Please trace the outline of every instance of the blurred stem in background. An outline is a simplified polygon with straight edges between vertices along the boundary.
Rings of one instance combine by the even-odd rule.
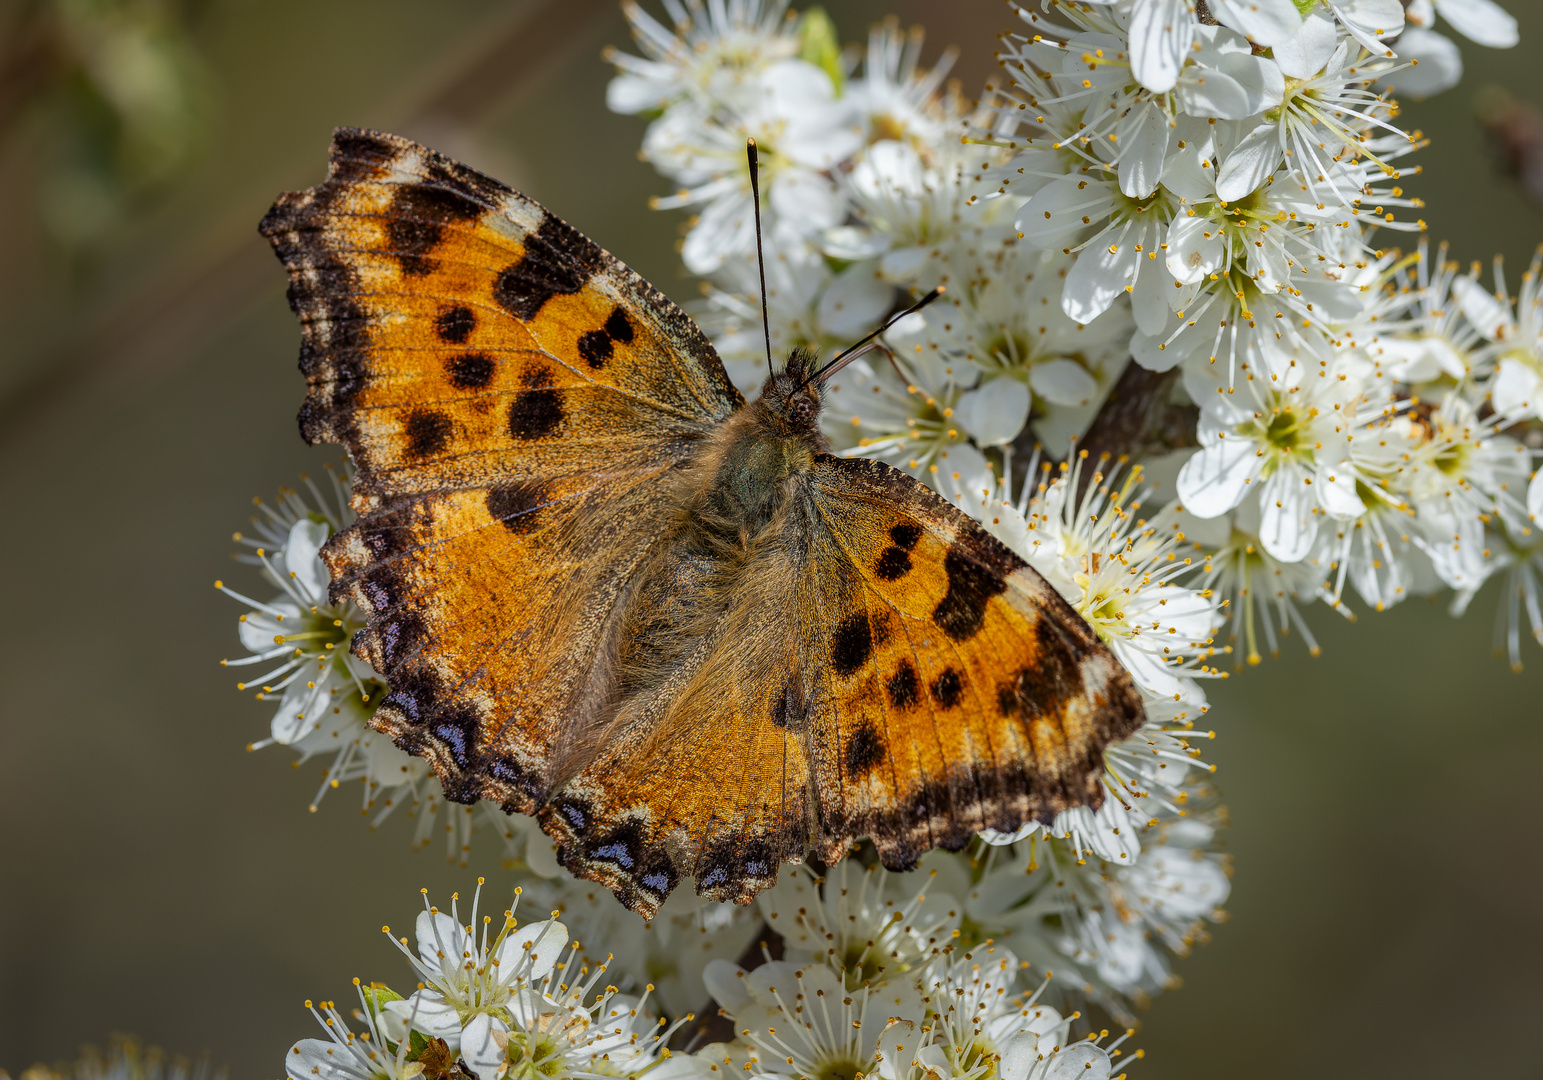
[[[1543,206],[1543,114],[1535,103],[1518,99],[1502,86],[1490,84],[1481,87],[1474,96],[1474,113],[1486,137],[1497,168],[1517,184],[1535,205]]]

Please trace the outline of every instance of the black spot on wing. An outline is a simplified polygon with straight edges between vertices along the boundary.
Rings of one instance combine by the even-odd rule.
[[[451,192],[486,209],[495,207],[512,192],[507,186],[475,170],[434,153],[430,152],[425,171],[427,182]]]
[[[433,409],[419,408],[410,413],[403,430],[407,437],[409,454],[421,458],[434,454],[443,449],[448,442],[453,428],[452,422],[446,414]]]
[[[903,523],[893,526],[890,530],[890,536],[895,545],[907,552],[913,549],[918,542],[922,534],[921,528],[913,523]]]
[[[384,619],[380,624],[365,631],[372,636],[375,646],[371,659],[377,668],[389,674],[417,652],[427,637],[422,617],[415,611],[409,610],[396,613]]]
[[[959,673],[951,667],[943,671],[933,682],[930,687],[930,693],[939,706],[944,709],[950,709],[958,705],[963,693],[963,682]]]
[[[402,150],[395,140],[367,130],[351,128],[340,128],[334,131],[329,153],[333,171],[329,181],[333,184],[349,183],[372,178],[393,163]]]
[[[528,533],[538,525],[539,519],[536,512],[548,503],[549,495],[546,486],[540,483],[514,483],[489,490],[486,497],[486,506],[490,517],[503,523],[511,532],[521,535]]]
[[[550,372],[539,370],[527,376],[525,389],[518,393],[508,408],[508,424],[511,437],[518,440],[532,440],[542,438],[552,433],[563,422],[564,412],[559,393],[551,387]]]
[[[1084,694],[1086,689],[1079,661],[1070,644],[1058,633],[1036,633],[1036,647],[1034,661],[997,686],[997,705],[1002,716],[1014,716],[1029,720],[1048,712],[1054,713],[1065,703]]]
[[[915,705],[921,698],[921,683],[914,666],[907,660],[902,660],[896,671],[886,683],[886,689],[892,705],[898,709],[907,709]]]
[[[780,860],[776,847],[766,838],[736,837],[715,842],[704,851],[695,868],[698,893],[705,897],[727,901],[743,896],[745,884],[752,882],[764,883],[766,879],[775,877]]]
[[[546,213],[538,230],[525,238],[523,255],[499,274],[494,286],[494,297],[501,306],[522,321],[530,321],[553,296],[578,294],[601,263],[602,250],[586,237],[554,216]]]
[[[468,353],[452,357],[445,361],[445,370],[451,384],[460,390],[481,390],[490,384],[496,366],[494,360],[487,355],[476,353]]]
[[[386,235],[389,253],[396,257],[405,274],[419,276],[432,272],[438,265],[431,256],[442,240],[446,226],[462,222],[475,221],[485,209],[459,192],[420,184],[407,184],[399,186],[386,213]]]
[[[546,787],[538,774],[522,765],[517,759],[507,755],[484,755],[481,770],[496,781],[525,795],[525,800],[507,799],[502,805],[507,813],[527,812],[545,799]]]
[[[451,344],[461,344],[466,341],[476,326],[476,315],[469,307],[462,305],[450,305],[442,308],[435,317],[435,332],[441,340]]]
[[[889,546],[880,556],[875,565],[874,572],[881,580],[890,581],[898,580],[910,572],[912,565],[910,557],[906,550],[898,546]]]
[[[585,801],[573,795],[563,795],[552,803],[555,813],[560,816],[575,836],[581,836],[587,831],[594,816],[593,808]]]
[[[864,776],[884,760],[886,755],[885,745],[875,730],[869,724],[863,724],[853,732],[845,747],[843,762],[847,776],[854,777]]]
[[[874,644],[872,631],[865,611],[860,611],[846,619],[836,627],[831,636],[831,659],[837,673],[844,677],[853,674],[865,663],[872,652]]]
[[[613,340],[604,329],[586,331],[578,338],[577,349],[580,355],[592,369],[600,369],[613,355]]]
[[[603,330],[613,341],[625,344],[631,343],[635,336],[633,327],[624,309],[620,306],[616,306],[608,317]]]
[[[944,558],[944,566],[948,579],[947,593],[933,613],[934,622],[951,638],[957,641],[968,640],[978,633],[984,621],[987,604],[991,598],[1006,591],[1007,583],[999,573],[951,546]]]

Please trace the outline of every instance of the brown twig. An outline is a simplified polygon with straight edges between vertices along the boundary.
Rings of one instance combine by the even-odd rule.
[[[1179,381],[1180,371],[1152,372],[1130,359],[1076,449],[1094,462],[1104,455],[1115,461],[1144,458],[1194,446],[1198,409],[1187,401],[1174,402],[1173,392]],[[1015,444],[1015,459],[1027,465],[1035,445],[1032,431],[1027,427]],[[1092,480],[1095,470],[1085,468],[1081,474],[1083,487]],[[1015,487],[1023,481],[1023,477],[1015,477]]]

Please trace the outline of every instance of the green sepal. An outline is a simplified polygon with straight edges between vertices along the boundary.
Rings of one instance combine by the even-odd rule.
[[[409,1052],[405,1060],[412,1061],[417,1061],[423,1052],[429,1045],[429,1039],[415,1030],[409,1030]]]
[[[822,8],[815,6],[805,11],[798,23],[798,34],[800,42],[800,58],[824,70],[831,79],[837,98],[844,92],[845,71],[841,61],[841,49],[835,26]]]

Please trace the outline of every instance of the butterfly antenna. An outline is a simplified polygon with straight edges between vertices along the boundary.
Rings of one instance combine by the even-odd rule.
[[[811,382],[822,381],[868,350],[869,344],[906,316],[921,310],[946,292],[945,287],[940,285],[932,290],[918,301],[906,309],[896,314],[881,326],[835,357],[827,364],[806,378],[799,388]]]
[[[760,288],[760,296],[763,319],[763,330],[769,374],[775,375],[771,348],[761,220],[758,178],[758,160],[756,144],[754,138],[748,138],[747,143],[747,156],[753,201],[757,257]]]

